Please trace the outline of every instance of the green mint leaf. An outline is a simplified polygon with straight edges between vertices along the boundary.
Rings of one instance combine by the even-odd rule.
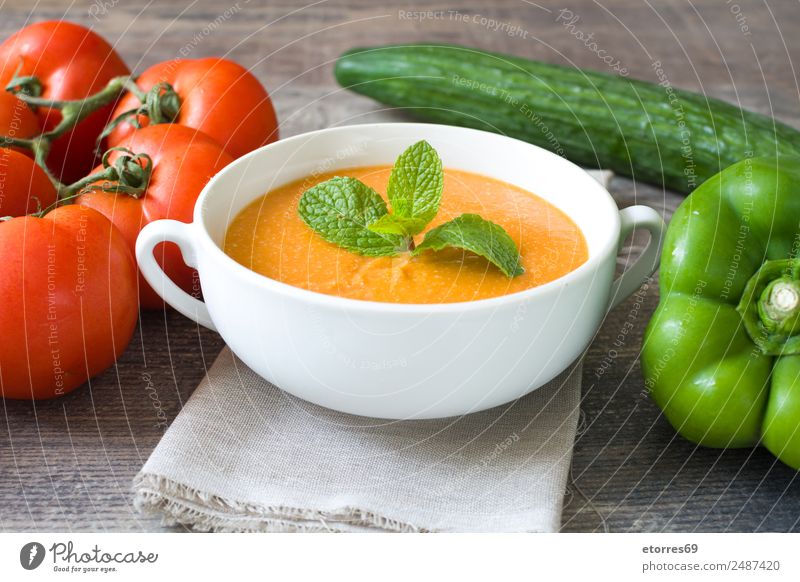
[[[412,254],[416,255],[426,250],[440,250],[446,247],[454,247],[464,249],[484,257],[494,264],[508,277],[513,277],[523,274],[524,270],[521,265],[521,258],[514,242],[508,234],[501,226],[486,220],[475,214],[464,214],[429,231],[420,245],[416,247]]]
[[[425,141],[419,141],[408,148],[397,158],[391,173],[387,190],[387,195],[391,204],[393,214],[399,217],[420,219],[422,226],[410,234],[418,234],[435,217],[439,209],[443,186],[443,172],[441,159],[431,145]]]
[[[391,234],[395,234],[407,237],[411,237],[423,230],[428,222],[417,218],[406,218],[391,214],[387,214],[382,216],[376,221],[369,225],[370,230],[377,233]]]
[[[393,256],[403,249],[404,238],[395,234],[375,233],[367,227],[387,214],[386,203],[376,191],[356,179],[348,177],[335,177],[309,189],[301,196],[298,206],[298,213],[304,222],[324,239],[345,249],[366,256]]]

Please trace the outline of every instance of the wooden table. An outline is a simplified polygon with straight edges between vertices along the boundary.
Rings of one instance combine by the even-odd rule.
[[[43,0],[32,10],[27,0],[7,0],[0,6],[0,35],[4,37],[31,20],[67,18],[89,25],[112,41],[135,71],[174,56],[226,55],[251,68],[271,91],[286,136],[333,125],[406,119],[402,113],[382,111],[373,101],[338,90],[332,77],[331,62],[341,51],[356,45],[425,40],[455,42],[599,70],[606,68],[595,49],[605,51],[629,70],[632,76],[656,81],[653,62],[660,61],[672,84],[725,98],[799,126],[798,85],[791,63],[800,55],[800,7],[797,2],[608,0],[554,3],[507,0],[404,4],[378,0],[323,1],[306,8],[287,0],[185,1],[97,0],[69,7],[53,0]],[[563,529],[569,531],[782,531],[800,531],[800,478],[762,450],[721,451],[698,448],[677,436],[644,393],[638,358],[643,328],[658,299],[655,280],[609,315],[588,352],[584,372],[583,424],[575,450],[572,488],[565,505]],[[131,505],[130,482],[224,344],[219,337],[171,312],[142,314],[139,331],[119,363],[85,387],[52,403],[4,402],[0,424],[0,530],[149,531],[161,529],[157,520],[141,518]],[[612,189],[620,206],[646,202],[669,216],[681,199],[675,194],[617,178]],[[445,17],[421,21],[408,15],[412,10],[445,9]],[[620,347],[612,345],[627,320],[637,324]],[[493,32],[487,19],[509,24]],[[565,27],[564,5],[569,4],[571,27]]]

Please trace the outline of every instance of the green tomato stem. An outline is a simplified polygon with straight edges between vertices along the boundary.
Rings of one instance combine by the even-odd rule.
[[[35,76],[29,76],[19,77],[18,74],[22,66],[22,62],[20,62],[11,81],[6,85],[5,90],[16,94],[25,94],[33,97],[37,97],[41,95],[43,91],[43,87],[39,79]]]
[[[0,147],[15,147],[28,149],[33,150],[35,142],[35,139],[16,138],[9,136],[0,136]]]
[[[103,185],[90,188],[111,192],[123,192],[138,198],[143,193],[152,169],[152,163],[148,156],[132,154],[118,157],[122,165],[107,166],[108,151],[104,156],[104,170],[86,177],[71,185],[65,185],[51,172],[46,163],[52,142],[68,132],[94,112],[114,102],[125,89],[144,102],[151,92],[142,91],[131,76],[114,77],[98,92],[80,100],[58,100],[42,98],[42,84],[35,76],[15,77],[5,88],[34,110],[39,107],[60,110],[62,119],[54,128],[34,138],[24,139],[0,135],[0,145],[7,147],[23,147],[33,152],[35,161],[45,173],[57,192],[57,204],[69,203],[88,187],[100,181]],[[172,94],[166,97],[165,110],[170,113],[179,100],[173,89]],[[41,216],[53,208],[49,208],[35,213]]]
[[[109,123],[98,137],[97,142],[98,149],[104,138],[108,136],[122,123],[128,123],[137,128],[140,127],[139,116],[148,117],[150,124],[173,123],[177,117],[182,103],[180,97],[170,84],[163,82],[155,85],[149,91],[145,92],[136,87],[137,91],[130,91],[140,100],[140,106],[126,111],[122,113]]]
[[[110,193],[123,193],[139,199],[145,192],[152,174],[153,166],[152,160],[148,155],[143,153],[137,154],[125,148],[115,147],[105,152],[102,159],[103,170],[88,176],[64,188],[59,198],[59,204],[68,203],[78,196],[93,191],[100,191]],[[110,162],[110,154],[115,151],[121,152],[112,165]]]
[[[126,76],[112,78],[102,90],[81,100],[53,100],[30,96],[23,93],[18,93],[17,97],[29,105],[36,107],[45,107],[51,109],[57,109],[61,111],[62,119],[56,127],[40,136],[51,141],[66,133],[87,117],[97,110],[115,101],[124,88],[130,91],[134,89],[140,92],[132,77]]]
[[[56,201],[48,207],[35,212],[33,216],[42,217],[57,207],[71,204],[80,196],[89,192],[98,191],[109,193],[124,194],[137,198],[143,196],[149,184],[153,169],[152,159],[148,155],[143,153],[137,154],[125,148],[118,147],[109,149],[102,158],[103,169],[84,178],[68,186],[62,186]],[[122,152],[111,165],[110,161],[110,154],[114,151]]]

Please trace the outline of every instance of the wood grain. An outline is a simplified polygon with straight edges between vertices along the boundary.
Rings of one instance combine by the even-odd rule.
[[[144,2],[140,0],[102,0],[80,3],[6,1],[0,4],[0,34],[3,38],[27,22],[64,17],[89,25],[112,41],[135,70],[174,56],[226,55],[251,68],[271,92],[282,121],[283,137],[326,126],[408,118],[338,89],[333,80],[330,63],[340,52],[355,45],[428,40],[455,42],[561,63],[604,70],[595,48],[620,61],[634,77],[656,80],[653,62],[660,62],[672,84],[724,98],[800,127],[800,93],[793,65],[800,53],[800,11],[796,2],[738,0],[736,14],[729,3],[705,0],[571,2],[574,28],[563,27],[564,3],[511,0],[405,4],[383,0],[332,0],[307,7],[285,0]],[[572,484],[564,512],[564,531],[800,531],[800,479],[763,450],[720,451],[698,448],[677,436],[644,392],[638,358],[644,326],[657,301],[657,280],[609,314],[587,354],[584,370],[583,427],[575,449]],[[173,312],[143,314],[136,338],[117,366],[69,396],[49,403],[4,402],[0,426],[0,531],[160,531],[157,520],[141,518],[130,505],[130,482],[222,347],[221,339]],[[669,216],[681,199],[678,195],[617,178],[612,187],[620,206],[645,202]],[[407,16],[413,10],[441,10],[446,17],[422,21]],[[636,323],[620,347],[613,345],[627,320]],[[635,237],[629,253],[621,253],[621,267],[640,244]],[[502,24],[495,30],[487,23],[490,19]]]

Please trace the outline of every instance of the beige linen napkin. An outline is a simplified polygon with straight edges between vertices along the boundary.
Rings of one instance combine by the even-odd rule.
[[[134,480],[134,504],[145,513],[161,514],[165,524],[179,524],[203,531],[365,531],[544,532],[558,531],[579,413],[581,368],[580,361],[546,385],[519,400],[483,412],[440,420],[390,421],[337,413],[290,396],[253,373],[225,348]],[[595,172],[597,179],[607,185],[611,173]]]

